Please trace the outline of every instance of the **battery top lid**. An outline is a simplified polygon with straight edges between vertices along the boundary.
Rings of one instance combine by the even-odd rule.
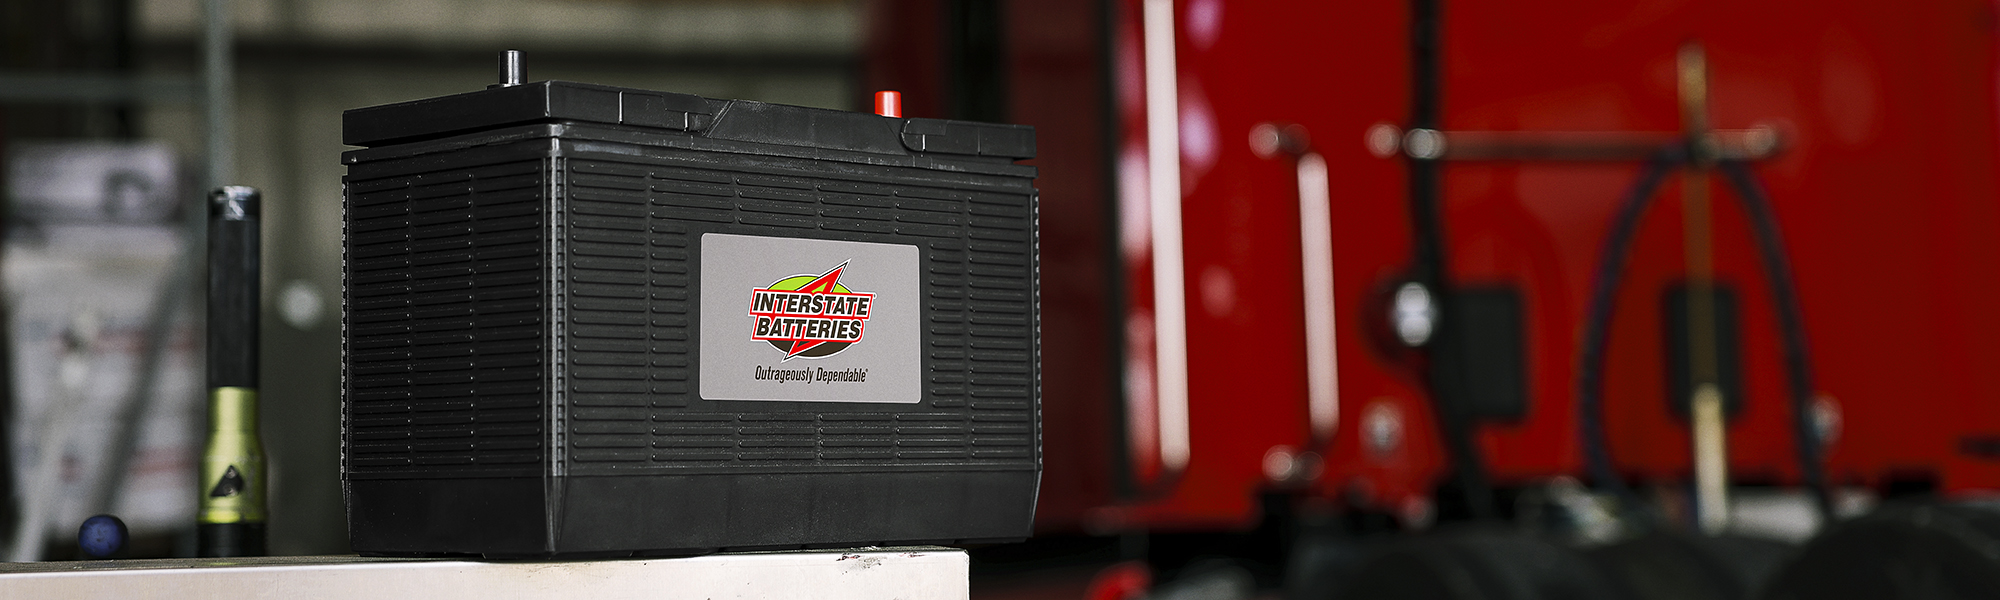
[[[942,154],[1006,162],[1035,157],[1035,143],[1033,127],[934,119],[885,117],[874,114],[736,100],[719,100],[693,95],[559,81],[543,81],[345,111],[343,143],[371,147],[427,140],[507,126],[547,123],[581,123],[617,125],[678,132],[705,138],[891,155]]]

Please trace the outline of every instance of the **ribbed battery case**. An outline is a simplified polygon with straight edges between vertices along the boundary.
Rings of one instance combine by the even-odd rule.
[[[1030,531],[1040,465],[1035,169],[1015,161],[1034,157],[1032,128],[883,116],[563,82],[539,82],[345,112],[345,152],[343,478],[352,544],[361,553],[398,555],[595,556],[1025,538]]]

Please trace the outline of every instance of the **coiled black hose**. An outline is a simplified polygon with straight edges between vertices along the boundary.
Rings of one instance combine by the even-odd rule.
[[[1602,380],[1611,317],[1625,262],[1638,224],[1664,176],[1685,163],[1685,154],[1672,149],[1651,160],[1624,196],[1601,248],[1581,343],[1577,380],[1578,429],[1587,473],[1594,483],[1613,492],[1629,507],[1641,506],[1619,475],[1610,455],[1608,437],[1603,420]],[[1822,463],[1820,442],[1812,411],[1812,370],[1795,282],[1772,205],[1746,164],[1738,160],[1717,163],[1749,215],[1755,240],[1778,312],[1800,470],[1806,486],[1812,490],[1823,523],[1832,519],[1833,506]]]
[[[1602,384],[1603,366],[1615,296],[1622,280],[1623,268],[1640,219],[1651,204],[1656,190],[1664,177],[1684,163],[1680,152],[1665,152],[1648,162],[1635,182],[1622,198],[1609,231],[1603,241],[1594,275],[1591,296],[1582,335],[1577,378],[1577,411],[1580,442],[1584,452],[1586,472],[1596,485],[1609,489],[1629,506],[1637,506],[1636,499],[1617,472],[1610,455],[1608,436],[1603,421]]]
[[[1822,522],[1829,522],[1834,514],[1833,498],[1825,477],[1821,441],[1814,417],[1812,368],[1802,312],[1793,272],[1786,253],[1773,206],[1745,162],[1724,160],[1719,165],[1727,180],[1731,183],[1749,216],[1780,324],[1793,417],[1794,436],[1801,477],[1814,496]]]

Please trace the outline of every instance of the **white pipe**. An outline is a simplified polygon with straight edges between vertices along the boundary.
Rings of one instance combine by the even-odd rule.
[[[1299,156],[1297,171],[1301,226],[1306,371],[1308,380],[1309,417],[1313,438],[1323,441],[1330,439],[1337,428],[1339,420],[1338,380],[1335,341],[1335,312],[1332,241],[1328,168],[1322,156],[1310,152]]]
[[[1182,237],[1179,135],[1174,13],[1173,0],[1146,0],[1143,7],[1145,84],[1147,106],[1148,166],[1156,358],[1156,394],[1161,465],[1168,471],[1179,471],[1187,465],[1191,453],[1189,427],[1186,308]]]
[[[1727,428],[1723,396],[1718,385],[1707,383],[1699,386],[1692,399],[1691,418],[1692,424],[1698,524],[1702,533],[1713,536],[1723,534],[1729,527],[1729,510]]]

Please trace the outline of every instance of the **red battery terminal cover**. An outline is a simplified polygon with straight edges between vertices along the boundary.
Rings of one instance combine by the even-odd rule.
[[[901,94],[897,91],[878,91],[875,95],[875,113],[883,117],[902,118]]]

